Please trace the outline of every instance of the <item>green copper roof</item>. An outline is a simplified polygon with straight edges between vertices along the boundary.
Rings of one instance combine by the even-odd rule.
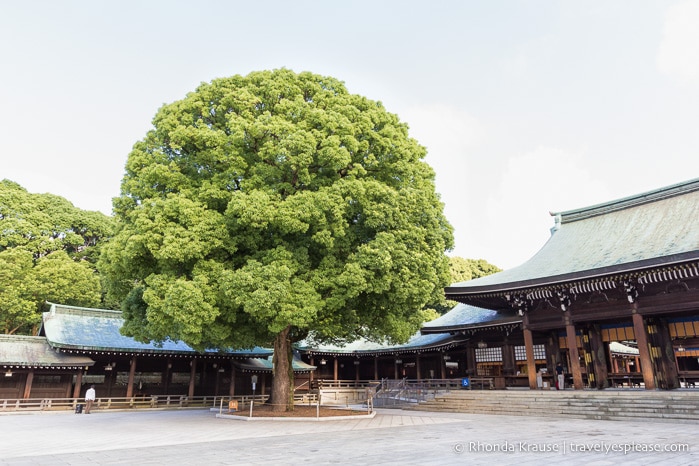
[[[423,334],[469,328],[477,328],[492,327],[500,325],[518,323],[522,322],[522,318],[511,311],[497,311],[459,303],[447,313],[432,321],[425,323],[421,330]]]
[[[447,348],[455,345],[454,337],[447,333],[443,333],[427,335],[423,335],[418,332],[406,343],[401,345],[394,345],[383,343],[372,342],[364,339],[359,339],[344,345],[316,344],[306,341],[301,342],[296,346],[301,351],[311,354],[332,354],[364,356],[371,355],[409,353],[419,352],[423,350],[439,348]]]
[[[45,337],[10,335],[0,335],[0,364],[4,368],[21,367],[44,368],[76,368],[94,365],[94,361],[88,357],[83,356],[69,355],[63,353],[59,353],[49,346]]]
[[[273,370],[273,363],[271,358],[250,358],[243,361],[234,363],[242,372],[267,372],[271,373]],[[298,359],[294,358],[292,361],[292,365],[294,372],[310,372],[315,370],[316,366],[307,364]]]
[[[585,208],[552,214],[557,219],[551,237],[538,253],[522,265],[502,272],[466,282],[454,284],[446,289],[447,296],[453,299],[470,294],[500,292],[538,286],[552,285],[573,280],[588,279],[699,260],[699,179],[695,179],[653,191]]]
[[[161,344],[153,343],[141,343],[130,337],[125,336],[120,333],[124,320],[121,312],[115,311],[67,306],[50,303],[51,309],[43,314],[42,332],[46,337],[49,344],[54,348],[101,351],[120,351],[138,353],[199,353],[181,341],[166,341]],[[216,351],[210,350],[206,354],[217,354],[257,357],[265,357],[272,354],[271,350],[256,347],[249,350]]]

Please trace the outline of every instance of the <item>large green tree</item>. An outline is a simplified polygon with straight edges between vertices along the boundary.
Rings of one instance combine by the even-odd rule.
[[[62,197],[49,194],[37,194],[29,193],[17,183],[4,179],[0,184],[0,328],[5,333],[31,333],[40,322],[40,312],[46,301],[53,301],[71,305],[96,306],[101,303],[101,285],[96,269],[100,240],[110,234],[111,219],[102,213],[80,210]]]
[[[129,155],[120,195],[114,204],[118,232],[104,248],[99,268],[109,283],[109,294],[122,302],[126,320],[123,332],[140,340],[178,339],[196,348],[239,348],[266,344],[274,347],[272,402],[277,410],[292,409],[292,343],[310,336],[317,341],[345,341],[363,337],[376,340],[405,341],[423,322],[422,308],[441,294],[450,277],[446,251],[452,246],[452,229],[443,215],[443,206],[435,192],[433,171],[423,160],[426,150],[408,135],[408,127],[379,103],[351,93],[337,79],[282,69],[206,82],[182,100],[162,107],[153,120],[154,127]]]

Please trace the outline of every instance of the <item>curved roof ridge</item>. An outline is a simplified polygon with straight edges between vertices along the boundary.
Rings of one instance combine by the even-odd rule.
[[[691,180],[686,181],[638,194],[594,205],[566,211],[554,212],[550,212],[551,216],[560,217],[560,223],[568,223],[633,207],[661,200],[699,190],[699,177]]]
[[[73,306],[47,302],[50,306],[49,314],[52,316],[57,313],[67,315],[73,315],[92,316],[106,318],[123,318],[123,311]]]
[[[632,274],[645,270],[681,266],[691,266],[699,257],[699,178],[685,182],[600,205],[557,214],[568,218],[556,226],[552,234],[540,250],[524,263],[511,269],[465,282],[455,283],[445,289],[447,297],[462,302],[466,294],[502,292],[510,290],[556,285],[564,282],[597,280],[611,275]]]

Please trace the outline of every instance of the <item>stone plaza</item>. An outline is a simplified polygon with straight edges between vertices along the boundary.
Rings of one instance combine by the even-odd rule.
[[[66,412],[47,412],[0,415],[0,465],[35,465],[186,464],[190,465],[243,464],[404,464],[436,465],[455,464],[519,464],[528,465],[551,464],[623,465],[656,464],[699,465],[699,448],[694,444],[698,425],[665,422],[598,421],[578,419],[424,412],[401,410],[378,410],[375,418],[346,420],[263,421],[253,422],[216,418],[216,413],[209,410],[97,411],[89,415],[77,415]]]

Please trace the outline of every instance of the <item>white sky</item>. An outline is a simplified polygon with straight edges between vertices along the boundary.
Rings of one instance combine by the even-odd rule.
[[[183,98],[200,83],[219,77],[281,67],[332,76],[344,81],[350,91],[378,100],[410,125],[412,135],[430,150],[427,160],[435,169],[447,217],[455,228],[455,256],[485,260],[507,269],[526,261],[546,242],[553,222],[548,211],[569,210],[658,188],[699,176],[699,0],[669,1],[440,0],[304,1],[23,1],[0,0],[0,177],[16,181],[31,192],[48,192],[63,196],[80,208],[111,213],[111,198],[117,196],[127,157],[133,144],[144,137],[159,106]]]

